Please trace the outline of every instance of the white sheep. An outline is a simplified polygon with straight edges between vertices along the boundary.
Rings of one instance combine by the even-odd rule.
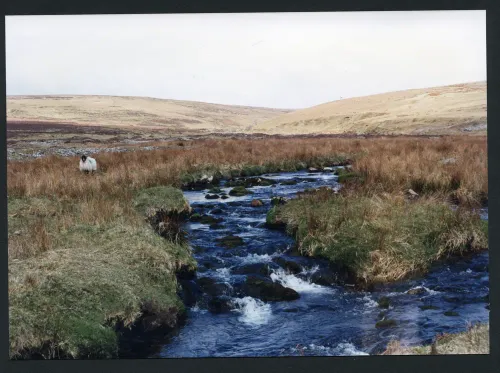
[[[82,155],[81,158],[79,166],[80,171],[85,172],[89,172],[93,173],[93,172],[97,171],[97,164],[95,159],[84,155]]]

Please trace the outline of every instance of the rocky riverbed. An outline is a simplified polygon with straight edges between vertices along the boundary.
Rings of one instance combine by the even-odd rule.
[[[187,224],[188,238],[199,267],[197,273],[180,279],[183,289],[181,295],[188,308],[186,323],[178,332],[155,351],[150,357],[230,357],[253,356],[330,355],[363,355],[381,353],[392,338],[410,345],[428,344],[437,333],[451,333],[463,331],[470,322],[487,322],[489,318],[488,252],[450,263],[437,265],[424,277],[379,287],[370,292],[356,291],[347,274],[323,260],[303,257],[296,252],[294,240],[281,228],[266,225],[266,215],[273,203],[282,203],[305,189],[325,187],[336,189],[340,188],[334,167],[329,169],[273,174],[222,182],[219,188],[199,188],[183,192],[193,208],[192,220]],[[482,218],[487,220],[487,211],[483,211]]]

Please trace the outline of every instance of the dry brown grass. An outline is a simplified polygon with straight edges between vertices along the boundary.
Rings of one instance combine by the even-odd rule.
[[[464,137],[430,138],[388,138],[354,139],[325,138],[315,139],[221,140],[204,140],[194,141],[186,148],[126,153],[106,153],[98,155],[99,171],[97,175],[86,175],[79,172],[77,158],[50,157],[24,162],[8,162],[7,180],[9,198],[40,197],[39,203],[31,207],[26,215],[40,217],[26,223],[22,228],[23,235],[10,235],[9,252],[16,258],[29,256],[48,250],[60,230],[68,229],[74,223],[76,214],[79,222],[101,225],[108,224],[118,215],[135,222],[136,215],[129,203],[136,190],[161,185],[179,185],[186,174],[225,172],[250,166],[257,166],[292,169],[298,164],[306,165],[339,154],[353,159],[353,172],[362,175],[364,182],[354,193],[388,193],[401,196],[409,187],[421,194],[449,198],[462,204],[477,205],[488,198],[486,137]],[[57,226],[47,229],[44,217],[58,215]],[[58,198],[61,204],[54,204],[49,201]],[[442,163],[451,158],[455,163]]]
[[[433,345],[413,347],[405,347],[398,341],[391,341],[382,355],[423,355],[438,354],[442,355],[471,354],[490,354],[489,331],[489,325],[476,324],[468,326],[465,332],[454,334],[448,334],[438,335]]]
[[[144,217],[133,204],[138,192],[146,188],[164,185],[179,186],[183,180],[219,172],[229,176],[232,170],[245,170],[266,172],[302,168],[307,166],[326,165],[342,156],[351,158],[354,173],[363,175],[366,183],[352,189],[353,193],[371,193],[381,191],[389,196],[401,194],[409,187],[422,186],[420,193],[439,196],[456,196],[462,202],[477,202],[487,194],[486,138],[463,137],[431,139],[402,137],[357,139],[325,138],[196,140],[183,147],[153,151],[142,151],[126,153],[105,153],[96,155],[99,171],[96,175],[85,175],[78,172],[78,158],[49,157],[22,162],[10,161],[7,168],[9,215],[9,293],[11,319],[11,353],[17,354],[27,347],[35,347],[52,340],[54,330],[60,330],[61,336],[58,340],[71,347],[69,353],[78,356],[85,353],[78,346],[89,343],[93,346],[108,346],[106,355],[115,348],[115,334],[108,330],[102,332],[103,317],[117,315],[130,321],[136,317],[141,300],[161,299],[165,307],[178,303],[173,272],[184,263],[193,263],[187,248],[160,239],[144,222]],[[439,160],[454,157],[457,163],[443,164]],[[460,240],[460,231],[449,237],[449,241]],[[100,306],[107,310],[104,316]]]
[[[485,137],[472,138],[462,137],[449,137],[436,140],[423,139],[415,140],[375,141],[368,145],[359,145],[361,151],[365,156],[356,157],[354,165],[354,170],[362,174],[365,180],[365,188],[392,193],[398,193],[410,188],[420,194],[436,194],[440,197],[451,197],[455,202],[476,205],[487,200],[488,191],[487,166],[487,146]]]
[[[366,177],[366,185],[373,189],[381,188],[386,192],[401,192],[411,187],[418,193],[443,193],[452,194],[461,202],[474,202],[486,197],[488,190],[486,137],[463,137],[430,138],[403,138],[342,139],[336,138],[304,139],[233,140],[194,140],[189,148],[102,154],[97,155],[100,171],[97,175],[88,177],[79,173],[77,168],[78,162],[76,158],[49,157],[26,162],[8,162],[8,196],[54,196],[72,198],[86,197],[98,198],[125,197],[132,190],[159,185],[180,183],[182,175],[203,171],[210,172],[217,170],[238,169],[247,165],[262,166],[271,164],[286,167],[287,162],[305,162],[338,154],[349,156],[353,159],[353,169]],[[446,164],[442,161],[453,157],[453,163]]]

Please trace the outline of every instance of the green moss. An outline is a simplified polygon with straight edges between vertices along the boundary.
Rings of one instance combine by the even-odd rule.
[[[151,210],[162,210],[171,212],[184,213],[189,211],[189,205],[181,190],[167,186],[159,186],[157,187],[148,188],[138,192],[133,202],[136,209],[142,214],[146,214]]]
[[[246,189],[246,188],[242,186],[238,186],[234,188],[229,192],[229,195],[234,196],[244,196],[249,194],[253,194],[253,192]]]

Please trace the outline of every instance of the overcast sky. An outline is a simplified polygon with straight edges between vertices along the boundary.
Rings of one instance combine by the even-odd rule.
[[[139,96],[281,108],[303,108],[344,98],[398,90],[486,80],[486,11],[441,11],[434,12],[283,13],[249,14],[139,15],[41,16],[6,17],[6,67],[8,95],[31,94],[89,94]]]

